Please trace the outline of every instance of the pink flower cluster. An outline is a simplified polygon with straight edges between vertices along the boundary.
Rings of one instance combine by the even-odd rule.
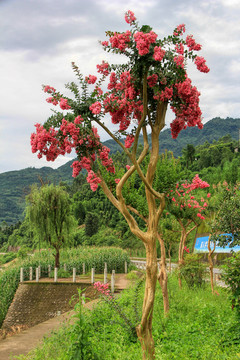
[[[170,107],[176,115],[176,117],[170,125],[173,139],[177,137],[181,130],[187,126],[192,127],[197,125],[200,130],[203,126],[201,121],[201,117],[202,113],[199,106],[199,98],[200,94],[195,87],[191,86],[191,81],[188,77],[184,82],[176,83],[174,86],[177,92],[177,96],[179,100],[179,105],[174,104]]]
[[[88,173],[88,175],[86,179],[87,179],[87,181],[90,185],[90,187],[92,191],[96,191],[98,187],[98,184],[101,183],[101,179],[98,177],[97,176],[91,169]]]
[[[132,135],[127,135],[126,139],[125,140],[125,146],[126,148],[130,148],[132,145],[134,141],[134,136]]]
[[[40,159],[44,154],[46,157],[47,161],[54,161],[60,154],[64,155],[66,153],[61,149],[59,147],[59,142],[57,138],[56,139],[57,131],[51,127],[48,131],[41,125],[39,124],[35,125],[36,129],[36,133],[31,134],[31,139],[30,144],[31,142],[32,152],[34,153],[38,152],[38,158]]]
[[[134,39],[136,43],[136,46],[138,50],[139,55],[143,56],[149,53],[149,48],[151,44],[156,42],[157,36],[157,34],[152,31],[148,32],[150,33],[136,32],[134,35]],[[160,50],[156,50],[156,57],[160,57],[161,52]]]
[[[172,99],[173,95],[173,88],[171,87],[172,88],[165,87],[164,91],[163,91],[160,93],[153,96],[154,99],[159,100],[163,102],[167,101]]]
[[[185,24],[182,24],[178,25],[176,29],[175,29],[173,34],[176,36],[183,35],[183,34],[185,31]]]
[[[100,102],[96,102],[89,107],[89,108],[92,112],[94,114],[100,114],[101,110],[101,104]]]
[[[95,282],[94,284],[94,288],[99,292],[104,295],[108,296],[109,298],[110,294],[109,286],[108,282],[107,284],[104,284],[98,281],[99,282]]]
[[[155,74],[148,76],[148,77],[147,79],[149,87],[154,87],[157,83],[158,79],[158,75],[156,74]]]
[[[178,44],[175,45],[175,49],[178,54],[183,55],[184,53],[184,47],[182,43]]]
[[[188,254],[189,252],[189,247],[188,249],[185,245],[184,249]]]
[[[133,24],[136,19],[136,18],[133,12],[129,10],[125,13],[125,19],[126,23],[130,24],[131,25]]]
[[[178,67],[184,68],[184,57],[183,55],[179,55],[174,57],[174,61]]]
[[[109,74],[109,64],[107,62],[103,61],[102,62],[102,63],[97,65],[96,68],[97,66],[97,71],[101,74],[105,75],[103,76],[108,76]]]
[[[96,128],[92,127],[91,132],[83,126],[82,127],[83,119],[80,115],[75,118],[74,122],[70,122],[63,118],[60,127],[58,131],[52,128],[46,130],[41,124],[36,124],[36,133],[31,134],[31,140],[32,152],[34,153],[38,152],[38,157],[40,158],[44,155],[48,161],[54,161],[59,155],[63,155],[72,151],[72,149],[77,149],[78,156],[79,160],[73,162],[72,166],[73,170],[73,177],[76,177],[82,169],[86,169],[88,173],[87,181],[89,182],[92,190],[95,192],[101,180],[92,170],[93,163],[96,159],[98,157],[107,171],[114,173],[115,171],[112,159],[108,157],[110,151],[106,146],[102,146],[99,140],[99,136]]]
[[[154,51],[153,58],[157,61],[162,61],[163,57],[164,58],[166,51],[160,48],[162,47],[159,46],[155,46]]]
[[[209,184],[199,178],[198,173],[194,178],[191,183],[186,182],[181,184],[177,184],[174,193],[173,197],[173,189],[167,195],[168,198],[171,199],[172,205],[172,212],[180,218],[188,216],[192,219],[196,216],[203,220],[205,219],[201,212],[205,212],[208,205],[206,201],[202,197],[200,202],[196,200],[194,196],[191,194],[193,190],[198,189],[203,189],[209,187]],[[189,215],[189,209],[191,209],[191,214]],[[203,203],[203,205],[200,204]]]
[[[186,43],[190,51],[197,51],[201,50],[202,46],[201,45],[196,43],[192,35],[188,35],[186,38]]]
[[[48,85],[47,84],[44,88],[44,92],[50,93],[54,93],[57,91],[52,87],[51,87]]]
[[[207,67],[206,62],[206,60],[202,57],[198,56],[194,59],[196,60],[194,61],[197,67],[197,68],[200,72],[207,73],[211,70]]]
[[[119,75],[117,75],[113,71],[110,76],[110,81],[108,85],[110,92],[106,93],[106,96],[103,102],[104,109],[105,113],[109,113],[113,124],[119,124],[119,131],[125,131],[129,126],[133,118],[134,119],[140,120],[143,109],[142,101],[138,100],[138,95],[134,87],[134,81],[129,71],[125,71]]]
[[[86,75],[85,80],[88,84],[94,84],[96,82],[97,78],[97,77],[93,75],[89,75],[88,78]]]
[[[128,29],[125,33],[119,33],[115,32],[114,34],[109,40],[111,44],[112,48],[116,48],[123,52],[124,52],[129,45],[130,41],[131,33]]]
[[[60,99],[60,103],[59,105],[62,110],[67,110],[71,108],[71,107],[68,103],[67,99],[61,98]]]

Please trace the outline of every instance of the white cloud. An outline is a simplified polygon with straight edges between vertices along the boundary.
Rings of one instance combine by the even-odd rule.
[[[0,172],[32,166],[40,166],[50,165],[56,167],[69,159],[61,158],[52,164],[38,158],[30,152],[29,138],[36,122],[43,122],[51,114],[49,105],[45,101],[46,95],[41,90],[41,84],[48,84],[64,92],[64,83],[76,80],[71,68],[71,62],[75,61],[85,75],[96,74],[96,64],[109,56],[98,45],[98,40],[105,40],[105,30],[123,31],[127,28],[124,19],[124,12],[130,9],[135,12],[141,24],[149,24],[162,36],[168,35],[180,23],[186,23],[188,33],[192,33],[196,40],[204,46],[201,55],[205,57],[211,70],[209,74],[200,74],[192,64],[188,72],[201,93],[201,106],[205,121],[217,116],[226,117],[239,117],[240,110],[238,96],[240,88],[240,49],[239,44],[240,22],[240,8],[238,0],[203,0],[199,2],[171,0],[129,0],[97,0],[64,0],[60,2],[55,0],[13,0],[0,3],[0,29],[1,33],[0,54],[1,101],[0,130],[1,139],[0,146]],[[174,116],[170,109],[167,116],[168,125]],[[106,140],[106,134],[101,139]],[[119,62],[117,57],[114,61]],[[112,130],[114,125],[110,124]]]

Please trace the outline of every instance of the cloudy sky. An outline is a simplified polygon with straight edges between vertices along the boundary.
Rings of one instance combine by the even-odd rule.
[[[130,9],[134,12],[140,24],[150,24],[160,37],[170,34],[178,24],[185,23],[187,33],[193,35],[197,42],[203,45],[203,49],[199,55],[204,56],[211,71],[207,74],[200,73],[191,66],[189,70],[193,82],[201,93],[201,107],[205,122],[216,116],[240,118],[240,21],[240,0],[201,0],[197,1],[187,0],[115,0],[0,0],[0,169],[0,173],[30,167],[51,166],[55,168],[70,160],[63,157],[58,159],[53,163],[48,163],[43,159],[39,160],[36,155],[31,153],[29,137],[34,130],[34,124],[44,122],[51,114],[49,105],[45,100],[46,96],[41,89],[41,84],[48,84],[63,92],[65,82],[74,81],[71,65],[72,60],[76,62],[85,75],[96,74],[96,65],[108,56],[98,44],[98,40],[105,40],[105,30],[127,31],[128,27],[124,20],[124,12]],[[168,123],[174,118],[169,109]],[[101,140],[107,140],[106,136],[101,133]]]

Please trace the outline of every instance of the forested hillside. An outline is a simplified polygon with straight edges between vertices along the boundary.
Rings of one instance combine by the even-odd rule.
[[[221,147],[214,146],[210,147],[208,145],[201,147],[204,143],[209,145],[220,138],[230,134],[230,139],[238,140],[240,124],[240,119],[225,118],[227,119],[215,118],[206,123],[201,131],[196,127],[188,128],[180,133],[177,139],[172,139],[169,128],[160,133],[160,154],[167,150],[172,152],[175,157],[179,157],[183,154],[183,163],[185,157],[186,167],[191,166],[193,170],[200,171],[204,175],[210,172],[206,169],[212,166],[217,166],[223,163],[224,159],[227,161],[231,161],[234,153],[233,144],[222,152]],[[14,224],[19,220],[23,220],[23,212],[25,205],[25,197],[29,192],[31,185],[35,183],[40,184],[40,178],[45,182],[49,181],[57,184],[61,181],[71,185],[73,180],[72,175],[71,161],[55,170],[50,167],[44,167],[40,169],[33,168],[29,168],[17,171],[7,172],[0,174],[0,190],[1,194],[0,201],[0,222],[5,221],[9,224]],[[110,148],[112,153],[116,153],[119,149],[114,140],[108,140],[103,144]],[[189,153],[189,148],[186,147],[191,143],[195,147],[200,146],[194,153],[194,163]]]

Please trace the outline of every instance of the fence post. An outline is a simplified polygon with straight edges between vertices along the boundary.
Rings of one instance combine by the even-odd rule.
[[[108,283],[107,282],[107,269],[105,266],[104,271],[104,284]]]
[[[39,282],[39,268],[38,267],[35,269],[36,273],[36,282]]]
[[[64,264],[64,269],[65,273],[67,270],[67,266],[68,265]]]
[[[76,268],[73,268],[73,281],[75,284],[76,280]]]
[[[24,276],[23,275],[23,268],[20,268],[20,281],[22,284]]]
[[[95,270],[93,267],[91,270],[91,282],[93,285],[94,282]]]
[[[111,281],[111,293],[113,294],[114,293],[115,281],[115,270],[112,270]]]
[[[48,277],[50,278],[51,269],[51,265],[48,265]]]
[[[127,266],[127,261],[125,261],[125,273],[126,275],[128,271]]]
[[[33,279],[33,269],[31,266],[29,269],[29,280],[32,281]]]
[[[57,282],[58,280],[57,274],[58,270],[58,268],[54,268],[54,282]]]
[[[83,273],[85,276],[85,263],[83,263]]]
[[[40,265],[38,266],[39,272],[39,280],[41,277],[41,266]]]

